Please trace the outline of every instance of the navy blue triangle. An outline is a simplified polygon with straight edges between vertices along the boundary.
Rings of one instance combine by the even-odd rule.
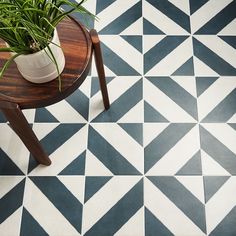
[[[193,59],[193,57],[192,57],[189,59],[171,75],[179,76],[177,75],[183,75],[188,76],[186,75],[193,76],[194,74]]]
[[[85,199],[84,201],[86,202],[100,189],[113,177],[101,176],[88,176],[86,177],[85,190]]]
[[[24,174],[17,166],[7,155],[0,147],[0,175],[24,175]]]
[[[85,161],[86,151],[85,151],[81,154],[73,161],[60,172],[59,175],[84,175],[85,171]]]
[[[22,206],[23,200],[24,191],[25,187],[25,177],[22,181],[15,186],[2,197],[1,196],[0,203],[0,226],[2,222],[3,222],[10,216],[18,209]]]
[[[126,39],[126,41],[140,52],[142,53],[142,36],[136,35],[127,36],[125,35],[126,36],[121,36],[125,41]]]
[[[206,3],[208,0],[196,0],[198,1],[194,0],[190,0],[190,13],[191,15]]]
[[[228,123],[229,127],[230,125],[235,131],[236,129],[236,123]]]
[[[114,2],[117,0],[105,0],[107,1],[101,0],[97,0],[96,7],[96,14],[98,14]]]
[[[177,172],[177,175],[202,175],[201,159],[200,152],[199,150],[182,168]]]
[[[143,21],[143,34],[156,35],[165,35],[165,33],[163,33],[160,29],[155,26],[150,22],[144,18]]]
[[[145,101],[144,104],[144,121],[147,122],[159,122],[168,123],[169,121],[162,115],[150,105]]]
[[[68,97],[65,99],[80,115],[86,120],[88,120],[89,104],[89,98],[80,90],[78,89]]]
[[[204,176],[204,180],[205,196],[205,202],[207,202],[221,187],[229,178],[229,176]]]
[[[219,77],[196,77],[197,94],[198,97],[213,84],[218,78]]]
[[[41,236],[48,235],[41,226],[32,216],[23,206],[22,220],[21,225],[20,235],[23,236],[28,235]]]
[[[224,41],[235,49],[236,49],[236,36],[219,36],[223,41],[224,39]]]
[[[160,235],[171,236],[173,235],[165,225],[160,221],[146,208],[145,209],[145,235]]]
[[[99,78],[97,77],[92,77],[91,90],[91,97],[95,95],[99,90],[100,92]],[[115,78],[116,77],[106,77],[106,84],[107,84]]]
[[[60,122],[45,108],[38,108],[37,110],[36,108],[35,121],[36,122]]]
[[[141,145],[143,144],[143,125],[139,123],[120,123],[119,125],[136,141]]]
[[[226,236],[231,236],[235,235],[236,231],[236,226],[235,222],[236,218],[236,206],[234,206],[234,207],[224,218],[215,228],[211,233],[210,235],[213,236],[219,236],[223,235]]]

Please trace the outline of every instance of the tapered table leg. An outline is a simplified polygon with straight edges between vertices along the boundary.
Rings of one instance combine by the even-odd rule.
[[[92,29],[90,32],[90,34],[93,46],[95,61],[96,66],[98,74],[100,85],[101,90],[103,99],[104,106],[106,110],[108,110],[110,106],[110,105],[107,88],[104,69],[102,56],[100,44],[100,41],[97,33],[96,30]]]
[[[51,164],[51,161],[48,156],[43,149],[39,141],[34,133],[31,128],[21,110],[18,105],[10,102],[1,102],[0,106],[2,111],[6,117],[6,118],[9,122],[12,128],[15,132],[20,138],[23,142],[30,152],[39,163],[47,166]]]

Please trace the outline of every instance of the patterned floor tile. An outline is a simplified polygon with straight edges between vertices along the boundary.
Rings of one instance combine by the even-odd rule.
[[[85,203],[84,208],[84,218],[83,225],[84,235],[113,235],[117,232],[117,235],[121,235],[122,229],[128,221],[133,220],[131,218],[135,217],[136,212],[141,209],[143,205],[143,181],[140,177],[124,176],[114,176],[95,194]],[[139,224],[143,224],[145,222],[136,222]]]
[[[206,228],[205,217],[205,213],[204,204],[173,176],[164,176],[162,177],[149,177],[145,179],[144,190],[147,193],[144,198],[144,203],[149,212],[149,217],[155,222],[156,231],[153,232],[155,228],[150,228],[146,230],[153,233],[149,234],[153,236],[155,232],[164,231],[163,235],[186,235],[186,231],[188,235],[205,235]]]
[[[38,165],[16,134],[11,129],[2,113],[0,111],[0,236],[29,236],[33,235],[70,236],[102,235],[107,236],[152,236],[156,235],[197,236],[229,236],[236,235],[236,151],[235,147],[236,133],[236,4],[235,0],[156,0],[91,0],[85,2],[85,6],[93,13],[97,15],[98,20],[86,20],[78,12],[73,15],[78,18],[89,28],[95,27],[99,33],[104,60],[104,65],[111,106],[108,112],[104,110],[96,67],[94,61],[88,77],[77,91],[63,101],[44,108],[24,110],[26,117],[52,161],[52,165],[48,167]]]
[[[224,122],[230,122],[230,119],[234,116],[236,109],[235,100],[236,102],[236,77],[221,77],[217,78],[213,78],[207,79],[209,81],[207,85],[203,82],[204,78],[197,78],[197,89],[200,94],[197,100],[198,104],[198,108],[199,120],[204,123],[209,122],[215,122],[219,123]],[[204,90],[204,92],[201,91]]]
[[[235,199],[233,196],[236,189],[236,187],[235,176],[233,176],[229,178],[228,179],[208,201],[205,208],[206,209],[206,213],[207,231],[209,235],[219,235],[222,233],[228,235],[232,235],[236,232],[235,229],[235,225],[230,222],[235,222]],[[214,181],[212,179],[211,188],[214,186]],[[219,180],[217,181],[218,183],[216,184],[219,184]]]
[[[50,176],[57,175],[63,171],[67,172],[66,168],[69,168],[69,164],[74,161],[75,163],[78,162],[82,163],[84,162],[79,160],[83,159],[83,154],[86,149],[87,143],[87,138],[88,126],[83,124],[55,124],[54,128],[51,124],[45,123],[47,124],[34,123],[34,130],[37,136],[40,140],[45,150],[49,155],[54,164],[49,168],[45,168],[41,165],[38,165],[32,157],[30,159],[28,170],[29,175],[34,176],[44,176],[42,175]]]
[[[101,35],[102,34],[114,35],[121,34],[142,34],[142,1],[138,0],[131,0],[125,3],[121,0],[113,1],[109,0],[109,3],[104,3],[100,0],[97,5],[97,16],[100,20],[95,23],[95,27]],[[113,14],[110,13],[113,12]]]
[[[197,122],[198,118],[197,106],[196,89],[195,77],[184,77],[180,78],[170,77],[146,77],[144,80],[144,97],[145,105],[144,103],[145,114],[144,112],[145,122],[155,121],[158,122],[188,122],[192,123]]]
[[[146,31],[144,28],[144,33],[148,33],[150,29],[156,28],[156,33],[162,34],[171,35],[188,35],[190,32],[190,19],[189,14],[184,11],[188,11],[188,3],[189,2],[185,1],[181,4],[180,2],[177,6],[171,2],[178,2],[176,1],[167,1],[163,0],[159,1],[151,0],[143,0],[143,14],[146,24],[150,28]]]
[[[108,90],[112,92],[110,92],[110,99],[111,107],[108,111],[104,111],[104,107],[101,99],[101,95],[100,91],[90,98],[90,111],[89,116],[90,114],[89,120],[92,122],[107,122],[134,123],[138,123],[143,122],[143,100],[142,102],[143,94],[143,81],[141,77],[137,76],[118,76],[111,81],[108,85]]]
[[[145,173],[152,176],[159,175],[174,175],[180,171],[189,160],[193,158],[200,149],[199,137],[198,126],[194,124],[187,123],[178,124],[180,123],[173,123],[166,125],[153,124],[155,125],[144,124],[144,135],[146,139],[144,150],[144,157]],[[194,172],[196,170],[191,170]]]
[[[228,172],[232,175],[236,175],[236,153],[235,146],[236,134],[234,130],[229,126],[226,124],[220,125],[222,124],[202,124],[200,127],[201,149],[206,153],[218,163]]]
[[[144,56],[144,74],[147,76],[168,75],[166,76],[175,75],[182,75],[185,70],[187,73],[183,75],[193,75],[193,63],[192,54],[193,56],[192,47],[192,42],[191,37],[185,36],[179,35],[181,36],[168,36],[163,37],[156,37],[156,44],[153,37],[148,36],[144,36],[144,48],[148,51],[145,51]],[[151,44],[149,43],[151,38]],[[150,44],[152,46],[150,49]]]
[[[198,60],[200,60],[202,64],[206,64],[208,68],[209,67],[215,72],[219,75],[226,76],[235,76],[236,74],[236,68],[235,70],[236,65],[235,63],[236,53],[234,49],[233,48],[218,37],[216,36],[205,36],[200,35],[202,36],[194,36],[193,38],[193,42],[194,54]],[[197,68],[196,75],[198,75],[199,68],[201,71],[201,66],[197,65],[196,64]]]
[[[143,172],[143,150],[142,146],[138,143],[123,129],[119,125],[118,124],[107,124],[93,124],[89,127],[88,144],[88,150],[98,159],[115,175],[141,175]]]
[[[235,29],[231,28],[231,24],[232,24],[235,18],[235,1],[231,0],[227,0],[218,2],[214,0],[207,1],[205,0],[198,1],[196,4],[194,0],[190,0],[191,12],[191,27],[192,33],[197,34],[207,34],[212,35],[220,34],[228,30],[228,35],[235,34]],[[227,28],[233,29],[231,30]]]
[[[102,47],[104,54],[104,62],[105,66],[109,68],[115,75],[120,76],[134,76],[141,75],[142,73],[142,52],[136,48],[138,47],[139,49],[142,45],[142,40],[138,42],[137,41],[135,46],[131,43],[128,41],[124,39],[124,36],[122,37],[118,35],[110,36],[112,35],[102,35],[101,34],[100,39],[102,42]],[[135,59],[137,60],[133,60],[133,57],[137,58]]]

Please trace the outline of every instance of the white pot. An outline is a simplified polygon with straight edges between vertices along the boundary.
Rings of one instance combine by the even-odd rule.
[[[51,55],[47,47],[45,49],[38,52],[32,54],[22,55],[21,55],[14,59],[17,65],[17,67],[22,76],[27,80],[34,83],[41,83],[48,82],[58,77],[58,72],[55,63],[50,59]],[[65,65],[65,59],[64,54],[61,48],[55,45],[60,45],[60,42],[58,36],[57,31],[55,28],[54,35],[52,41],[54,43],[50,43],[49,46],[57,62],[60,75],[63,70]]]

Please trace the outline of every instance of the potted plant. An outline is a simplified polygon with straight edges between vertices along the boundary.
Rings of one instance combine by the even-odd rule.
[[[0,52],[10,52],[11,56],[0,70],[0,78],[2,77],[4,72],[8,67],[12,61],[16,62],[19,71],[25,79],[35,83],[42,83],[50,81],[58,77],[60,83],[60,74],[63,70],[65,64],[65,60],[56,29],[56,26],[66,17],[73,12],[78,12],[88,16],[95,17],[81,5],[86,1],[82,0],[77,3],[70,0],[1,0],[0,7],[0,38],[6,42],[6,47],[0,48]],[[67,10],[63,10],[63,6],[66,6]]]

